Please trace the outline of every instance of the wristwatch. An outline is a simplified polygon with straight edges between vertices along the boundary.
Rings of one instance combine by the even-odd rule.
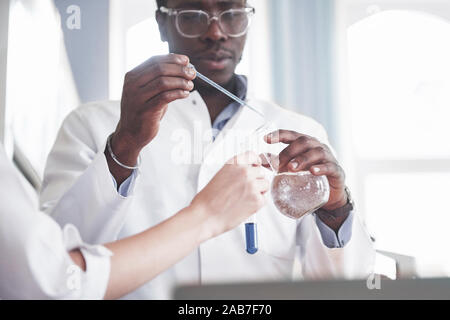
[[[347,195],[347,204],[344,206],[340,208],[336,209],[332,211],[328,211],[323,209],[322,208],[317,210],[316,213],[319,217],[333,218],[333,219],[345,217],[353,210],[354,210],[355,205],[349,189],[348,187],[345,187],[345,191]]]

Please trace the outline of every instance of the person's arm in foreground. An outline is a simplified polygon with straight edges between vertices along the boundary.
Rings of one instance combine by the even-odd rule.
[[[82,242],[73,227],[63,231],[48,217],[40,213],[32,212],[32,207],[24,197],[18,182],[17,176],[12,174],[11,165],[1,167],[3,179],[8,185],[1,189],[3,198],[12,192],[17,198],[14,205],[3,203],[0,213],[0,252],[6,262],[0,266],[0,298],[90,298],[118,298],[138,288],[183,258],[201,243],[233,228],[264,205],[264,194],[270,186],[263,176],[259,157],[250,152],[232,159],[194,199],[191,205],[164,222],[138,235],[105,245],[114,255],[110,258],[102,246],[75,245]],[[84,271],[80,283],[79,294],[75,294],[68,281],[72,274],[68,272],[74,263]],[[19,211],[15,210],[19,203],[21,207]]]

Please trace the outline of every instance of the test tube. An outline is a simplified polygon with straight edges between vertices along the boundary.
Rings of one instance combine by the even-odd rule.
[[[253,215],[245,224],[246,248],[247,253],[248,253],[252,255],[257,253],[258,251],[258,241],[257,230],[256,215]]]

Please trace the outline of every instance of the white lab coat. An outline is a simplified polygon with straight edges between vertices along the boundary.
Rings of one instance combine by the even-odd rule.
[[[37,211],[32,200],[27,196],[23,185],[19,179],[19,174],[6,157],[2,144],[0,147],[0,173],[1,179],[0,188],[0,299],[102,299],[105,294],[109,278],[111,252],[102,246],[91,246],[84,244],[74,226],[68,224],[63,231],[55,221],[43,213]],[[87,272],[82,272],[72,261],[67,251],[80,247],[87,264]]]
[[[120,115],[120,104],[116,102],[93,103],[79,108],[66,119],[48,160],[41,197],[41,204],[44,210],[52,215],[60,224],[73,223],[78,227],[84,240],[94,243],[112,241],[138,233],[168,218],[189,204],[197,193],[207,184],[228,159],[247,150],[241,139],[262,125],[265,121],[249,108],[242,108],[229,122],[213,144],[212,139],[211,122],[207,107],[200,95],[195,90],[188,98],[171,103],[155,140],[142,151],[142,166],[134,186],[133,195],[126,198],[120,196],[115,189],[103,154],[107,138],[115,129]],[[245,252],[245,237],[243,225],[203,244],[190,255],[146,285],[126,297],[138,299],[169,299],[174,286],[184,284],[204,284],[228,282],[288,280],[293,277],[295,257],[300,259],[302,276],[309,279],[346,278],[364,278],[373,272],[375,252],[370,238],[355,214],[351,241],[342,249],[329,249],[324,245],[314,217],[310,215],[297,222],[280,214],[269,199],[268,205],[257,214],[260,250],[254,256]],[[258,107],[278,128],[294,130],[317,138],[328,144],[325,130],[314,120],[285,110],[273,104],[251,99],[248,104]],[[281,152],[283,145],[271,146],[264,144],[258,151]],[[185,149],[191,144],[194,150],[191,161]]]

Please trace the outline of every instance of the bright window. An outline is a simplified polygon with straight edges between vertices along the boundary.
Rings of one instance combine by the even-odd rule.
[[[133,26],[128,30],[126,40],[127,43],[126,48],[126,67],[128,71],[133,69],[151,57],[157,55],[167,54],[168,50],[168,45],[160,40],[160,36],[157,24],[154,17],[152,17]]]
[[[448,123],[450,116],[450,24],[442,19],[427,14],[403,11],[388,11],[368,18],[350,27],[348,34],[350,71],[351,101],[353,119],[354,141],[358,155],[362,157],[386,159],[406,159],[450,157],[450,145],[448,141],[450,130]]]
[[[44,1],[11,1],[9,33],[7,91],[6,106],[7,112],[6,123],[8,131],[8,137],[14,139],[14,144],[22,150],[38,175],[42,178],[46,160],[63,120],[67,114],[79,105],[78,95],[65,49],[59,16],[51,0]]]
[[[450,224],[450,212],[447,201],[450,184],[450,86],[450,22],[430,13],[408,10],[386,10],[363,19],[348,28],[347,39],[350,99],[350,110],[352,147],[359,190],[359,207],[364,214],[369,228],[377,241],[377,248],[416,257],[419,276],[450,276],[450,260],[447,235]]]

